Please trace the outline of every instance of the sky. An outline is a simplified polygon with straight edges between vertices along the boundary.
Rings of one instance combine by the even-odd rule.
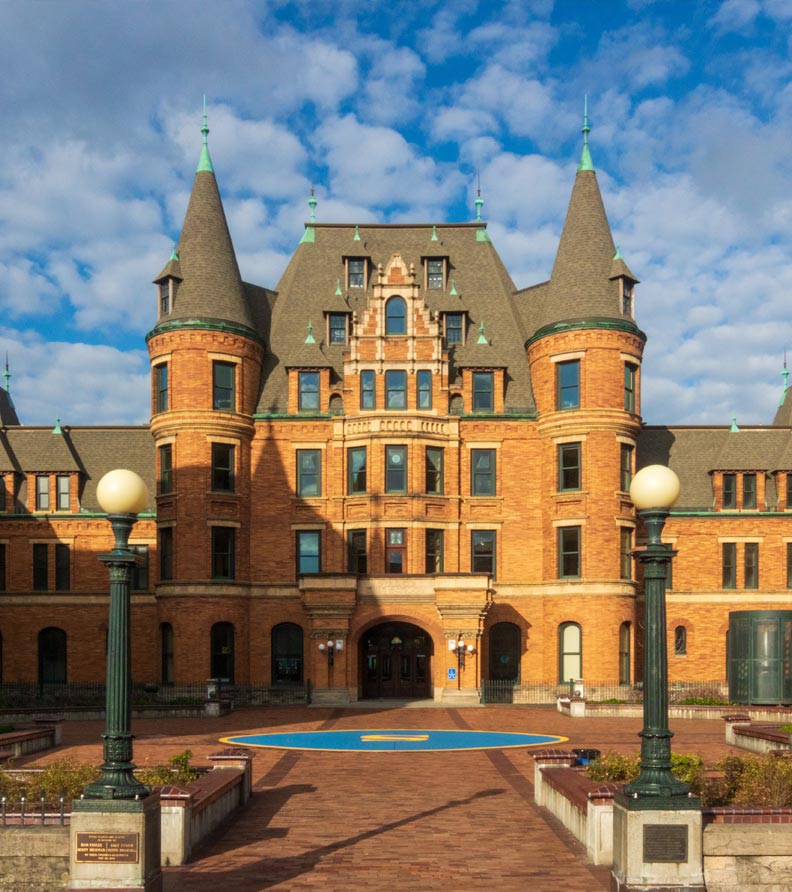
[[[8,355],[10,392],[23,425],[139,424],[149,421],[149,369],[144,337],[157,321],[155,278],[178,239],[200,150],[202,97],[207,96],[210,150],[244,280],[273,288],[302,235],[311,186],[315,187],[318,222],[453,222],[474,220],[477,181],[492,241],[520,289],[549,278],[580,154],[583,96],[588,95],[591,151],[615,241],[640,284],[636,289],[635,320],[648,337],[642,375],[644,421],[660,424],[770,424],[783,391],[784,352],[792,347],[792,2],[788,0],[375,0],[135,0],[3,0],[0,9],[0,352]]]

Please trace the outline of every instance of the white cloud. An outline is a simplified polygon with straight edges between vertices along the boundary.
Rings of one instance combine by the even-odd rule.
[[[719,34],[734,32],[741,32],[752,25],[762,9],[759,0],[725,0],[710,20],[709,25]]]

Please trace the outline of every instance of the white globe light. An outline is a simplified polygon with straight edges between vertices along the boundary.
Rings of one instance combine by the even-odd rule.
[[[96,497],[103,510],[109,514],[138,514],[148,505],[148,491],[146,485],[140,476],[134,472],[126,469],[116,469],[109,472],[102,477],[97,486]]]
[[[668,509],[675,503],[679,496],[680,490],[680,481],[676,474],[668,467],[661,465],[650,465],[637,472],[632,481],[630,488],[630,495],[636,507],[640,510],[653,509]]]

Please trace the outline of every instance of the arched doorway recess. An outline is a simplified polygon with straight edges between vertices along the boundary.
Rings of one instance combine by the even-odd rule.
[[[362,671],[361,690],[363,699],[384,698],[424,699],[431,696],[431,657],[433,650],[432,638],[426,631],[413,624],[401,622],[386,622],[369,629],[361,639],[361,661]]]

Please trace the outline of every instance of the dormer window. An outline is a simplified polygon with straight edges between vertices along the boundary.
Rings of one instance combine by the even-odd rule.
[[[723,489],[722,504],[724,509],[736,509],[737,505],[737,497],[736,474],[732,473],[727,473],[723,475]]]
[[[168,315],[171,311],[171,279],[169,278],[159,283],[160,315]]]
[[[622,314],[631,317],[633,316],[633,285],[629,280],[622,278]]]
[[[443,258],[426,258],[426,288],[439,290],[444,288],[445,274],[445,262]]]
[[[366,284],[366,258],[347,258],[347,272],[348,288],[364,288]]]
[[[347,343],[347,314],[343,313],[330,313],[328,316],[328,339],[330,344],[340,344],[342,345]]]
[[[465,314],[461,312],[449,312],[444,314],[445,330],[445,339],[447,344],[464,344],[464,318]]]

